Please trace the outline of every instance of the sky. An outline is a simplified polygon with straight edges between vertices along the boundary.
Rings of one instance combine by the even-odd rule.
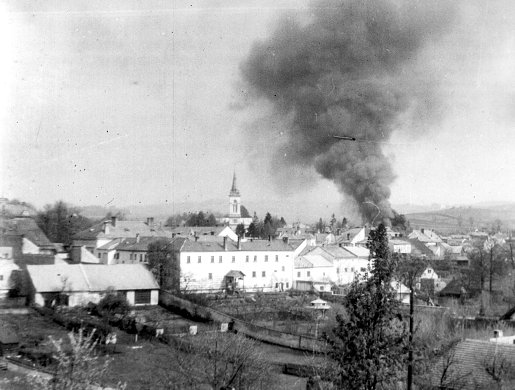
[[[75,205],[130,205],[167,204],[225,198],[230,190],[233,172],[236,172],[243,200],[264,204],[279,199],[298,203],[341,199],[343,210],[347,201],[332,182],[323,178],[311,167],[285,166],[283,160],[275,160],[269,152],[285,139],[279,122],[271,132],[255,133],[260,124],[268,124],[272,114],[268,102],[250,98],[240,70],[256,42],[265,42],[284,17],[308,26],[319,3],[292,1],[114,1],[106,4],[102,1],[7,1],[0,4],[0,148],[1,196],[23,200],[40,207],[60,199]],[[400,116],[390,139],[381,148],[390,160],[396,178],[391,187],[390,201],[395,204],[466,204],[495,201],[512,201],[515,193],[515,66],[515,6],[513,1],[476,1],[458,2],[455,19],[445,33],[422,48],[413,61],[435,78],[442,106],[440,118],[420,131],[412,131],[417,122]],[[284,170],[301,180],[285,180]]]

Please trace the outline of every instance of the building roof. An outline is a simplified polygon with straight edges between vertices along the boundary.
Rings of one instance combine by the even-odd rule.
[[[459,279],[452,279],[438,294],[441,296],[453,296],[458,297],[469,292],[465,287],[463,281]]]
[[[22,254],[15,259],[15,263],[22,265],[49,265],[55,263],[55,255],[37,254]]]
[[[5,230],[4,235],[9,236],[22,236],[26,238],[38,246],[44,246],[53,247],[52,243],[43,232],[32,218],[17,217],[10,219],[3,219],[3,227]]]
[[[106,239],[125,238],[134,237],[138,234],[142,237],[158,236],[163,237],[171,237],[172,235],[171,230],[166,230],[159,226],[152,223],[148,224],[141,221],[116,221],[115,226],[113,226],[112,221],[104,221],[96,224],[90,228],[82,231],[73,236],[73,240],[85,240]],[[107,232],[103,231],[105,226],[107,226],[108,230]]]
[[[366,258],[368,259],[370,255],[370,249],[359,246],[344,246],[342,248],[354,255],[361,258]]]
[[[448,389],[491,389],[498,388],[499,383],[494,380],[495,373],[502,376],[506,376],[506,378],[502,378],[503,388],[514,388],[515,383],[512,370],[515,365],[515,346],[511,344],[504,344],[487,341],[467,339],[456,344],[451,350],[448,356],[451,358],[442,357],[439,363],[435,364],[432,377],[433,385],[437,386],[441,385]],[[442,371],[447,368],[447,372],[442,382]]]
[[[224,250],[224,245],[222,240],[216,241],[199,241],[189,240],[185,241],[181,251],[184,252],[240,252],[244,251],[248,252],[257,251],[293,251],[301,245],[304,240],[289,240],[287,243],[282,240],[261,240],[241,241],[241,250],[238,249],[238,244],[229,239],[226,240],[227,246],[227,250]]]
[[[408,240],[411,245],[411,254],[421,256],[426,256],[430,258],[434,257],[434,253],[422,242],[416,239],[410,239]]]
[[[120,264],[114,265],[92,264],[56,264],[52,265],[32,265],[26,266],[36,292],[83,291],[96,292],[105,291],[111,288],[117,290],[159,289],[159,287],[152,274],[143,264]]]
[[[331,267],[333,266],[332,262],[320,255],[314,254],[310,254],[298,257],[295,259],[294,266],[296,268],[308,268],[327,267]]]
[[[414,230],[409,234],[408,238],[413,239],[415,239],[425,243],[428,242],[436,242],[434,243],[442,242],[442,240],[436,233],[431,230],[427,229],[423,229],[421,230]]]

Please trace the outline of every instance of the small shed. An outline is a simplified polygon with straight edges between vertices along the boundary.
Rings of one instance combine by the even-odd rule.
[[[18,348],[19,342],[19,338],[17,334],[13,328],[6,324],[0,322],[0,355],[5,355],[5,354],[14,350]]]

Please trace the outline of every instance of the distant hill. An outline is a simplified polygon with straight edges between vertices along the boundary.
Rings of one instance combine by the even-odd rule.
[[[441,210],[406,214],[412,228],[430,228],[443,233],[465,232],[477,229],[485,229],[489,230],[494,229],[500,224],[501,230],[511,229],[515,229],[515,203],[505,203],[482,207],[472,206],[468,206],[454,207]]]

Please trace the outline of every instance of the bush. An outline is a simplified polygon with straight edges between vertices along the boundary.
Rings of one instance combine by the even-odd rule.
[[[102,298],[96,307],[96,309],[100,315],[107,317],[109,319],[115,316],[115,314],[125,315],[130,311],[130,306],[125,297],[119,294],[113,293],[108,293]]]

